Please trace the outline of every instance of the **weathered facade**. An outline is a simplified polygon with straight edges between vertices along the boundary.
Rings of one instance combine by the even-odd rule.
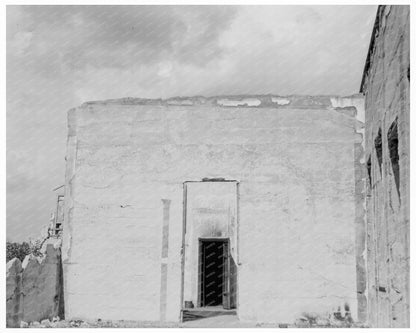
[[[372,327],[409,327],[409,258],[409,211],[410,207],[409,188],[410,184],[409,147],[410,75],[409,18],[410,6],[380,6],[378,10],[360,91],[365,94],[365,158],[367,170],[366,212],[367,230],[368,320]]]
[[[358,95],[347,98],[296,96],[263,96],[200,98],[180,98],[165,100],[127,99],[87,103],[69,112],[63,252],[65,319],[89,319],[181,321],[181,310],[191,307],[203,307],[211,304],[235,310],[241,322],[291,323],[303,313],[328,313],[347,308],[356,322],[365,311],[366,302],[356,290],[362,276],[356,273],[357,263],[365,258],[365,240],[356,235],[365,235],[365,215],[363,201],[365,174],[356,171],[364,169],[363,146],[364,110],[362,97]],[[209,271],[209,247],[214,247],[224,269],[223,289],[207,291],[208,275],[217,271]]]

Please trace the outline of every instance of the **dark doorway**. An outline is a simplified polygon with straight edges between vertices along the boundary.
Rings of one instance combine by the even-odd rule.
[[[235,298],[236,288],[235,284],[236,276],[236,270],[233,266],[235,265],[229,253],[229,239],[200,239],[199,246],[200,251],[199,270],[199,280],[200,284],[199,293],[200,307],[221,306],[225,309],[235,308]]]

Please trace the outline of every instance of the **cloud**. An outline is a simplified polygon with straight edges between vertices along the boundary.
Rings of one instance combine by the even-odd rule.
[[[222,53],[217,42],[220,35],[237,13],[237,8],[229,6],[204,7],[198,6],[25,6],[13,11],[8,16],[8,50],[10,55],[30,58],[30,67],[40,71],[65,69],[65,72],[83,70],[87,65],[96,68],[125,68],[137,64],[148,65],[169,57],[176,61],[196,64],[202,66]],[[26,53],[20,52],[23,37],[25,49],[31,42],[31,51]],[[29,42],[27,37],[29,33],[31,37]]]
[[[66,111],[86,101],[125,97],[164,98],[175,96],[237,94],[334,94],[347,95],[358,91],[377,6],[7,6],[6,38],[7,49],[7,232],[9,237],[22,240],[34,233],[49,220],[49,213],[53,208],[55,197],[51,190],[64,182],[66,127]]]

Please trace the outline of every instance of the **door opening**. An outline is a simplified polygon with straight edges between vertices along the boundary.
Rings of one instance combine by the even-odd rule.
[[[236,275],[235,264],[231,257],[229,249],[229,239],[199,239],[199,306],[204,307],[222,307],[225,309],[230,309],[235,308],[235,299],[236,287],[235,289]]]
[[[219,179],[204,179],[204,181],[190,181],[184,183],[183,218],[181,262],[182,269],[181,290],[181,305],[180,320],[185,321],[221,315],[237,315],[237,303],[238,287],[237,283],[238,271],[238,182]]]

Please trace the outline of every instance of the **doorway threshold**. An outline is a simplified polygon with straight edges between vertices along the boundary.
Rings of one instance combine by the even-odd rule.
[[[235,315],[237,314],[236,309],[228,309],[230,310],[225,309],[221,306],[207,306],[209,307],[204,307],[184,309],[182,311],[182,322],[197,320],[212,317],[227,315]]]

